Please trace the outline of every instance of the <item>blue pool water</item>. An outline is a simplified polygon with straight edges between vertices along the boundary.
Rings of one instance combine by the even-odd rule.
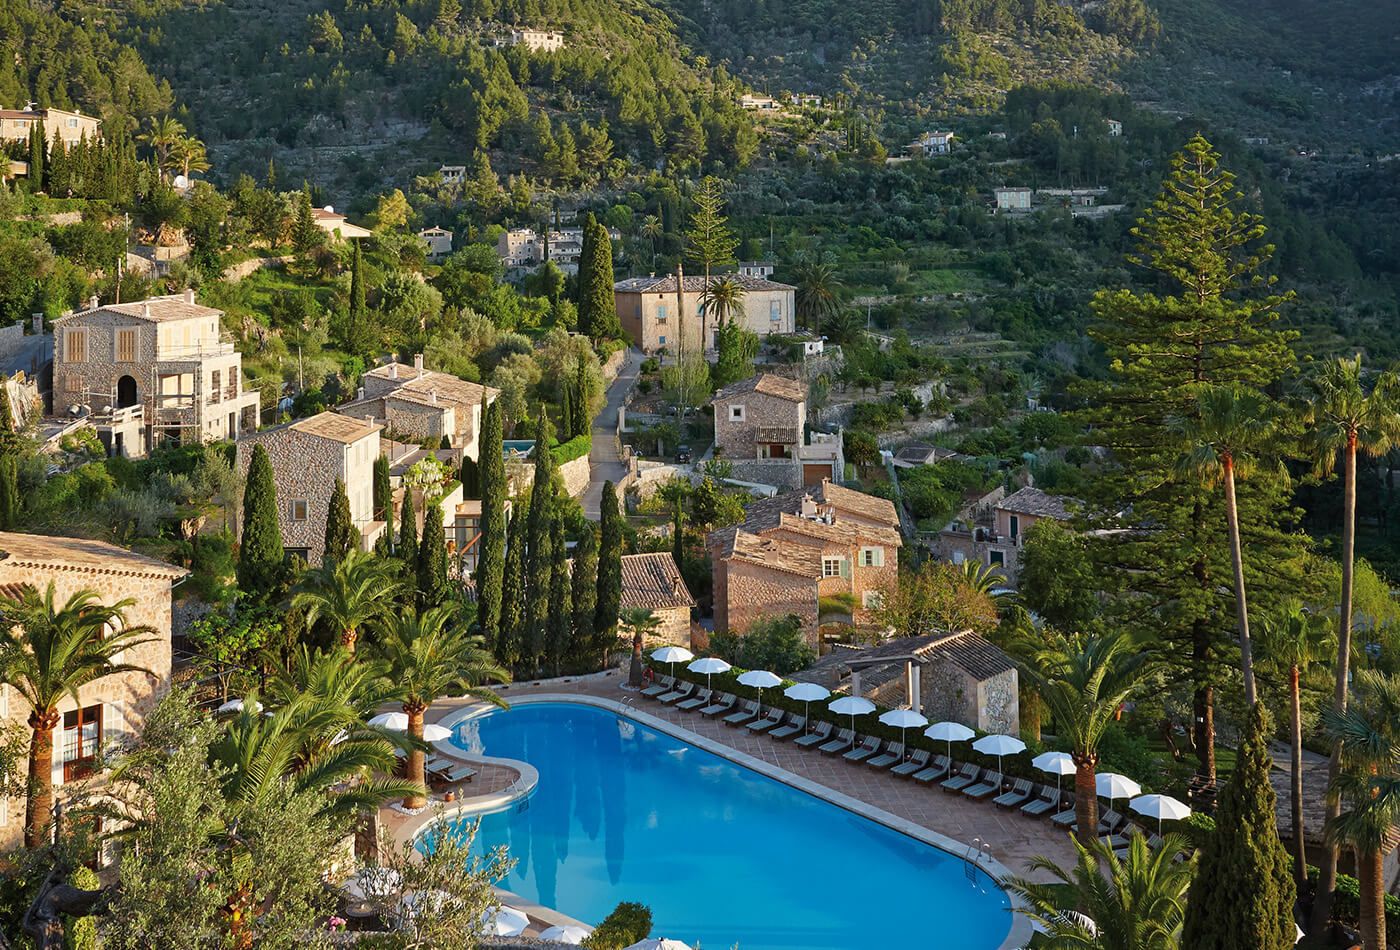
[[[531,797],[481,819],[478,847],[507,846],[517,865],[501,886],[595,926],[621,900],[647,903],[654,915],[653,934],[721,950],[737,945],[743,950],[856,950],[916,946],[995,950],[1010,930],[1009,900],[988,876],[957,857],[664,734],[594,706],[563,702],[526,704],[461,723],[452,742],[474,753],[522,759],[539,769],[539,784]]]

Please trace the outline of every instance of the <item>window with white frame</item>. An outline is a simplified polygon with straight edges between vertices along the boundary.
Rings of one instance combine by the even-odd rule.
[[[843,575],[843,569],[844,559],[839,557],[823,557],[822,564],[823,577],[839,577]]]
[[[729,421],[743,422],[746,418],[745,411],[745,407],[742,405],[731,405],[729,409]]]
[[[290,508],[289,516],[291,521],[303,521],[307,520],[307,499],[292,499],[289,504]]]
[[[867,568],[878,568],[884,566],[883,547],[879,546],[867,546],[860,549],[860,566]]]

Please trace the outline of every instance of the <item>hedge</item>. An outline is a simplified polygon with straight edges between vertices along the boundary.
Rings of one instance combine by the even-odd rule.
[[[561,465],[588,455],[591,451],[591,436],[587,433],[551,447],[551,453],[557,465]]]

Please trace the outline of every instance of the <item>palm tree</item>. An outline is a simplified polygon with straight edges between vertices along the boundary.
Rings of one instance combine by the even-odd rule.
[[[192,136],[181,136],[172,146],[170,152],[170,158],[173,165],[181,170],[181,174],[187,179],[192,172],[206,172],[211,167],[204,144],[198,139]]]
[[[839,310],[840,294],[843,286],[832,265],[822,262],[806,262],[795,268],[796,284],[795,303],[797,314],[813,333],[819,333],[822,320],[832,316]]]
[[[369,553],[353,550],[344,559],[330,562],[305,573],[293,593],[291,605],[305,610],[308,626],[323,618],[339,630],[339,642],[353,655],[360,630],[385,618],[402,586],[382,560]]]
[[[1223,484],[1234,581],[1237,621],[1246,703],[1252,707],[1257,699],[1249,627],[1240,529],[1235,487],[1236,477],[1247,478],[1257,463],[1259,451],[1268,446],[1275,432],[1271,402],[1259,392],[1236,386],[1208,387],[1197,396],[1196,418],[1173,419],[1172,427],[1184,440],[1186,447],[1177,464],[1178,474],[1199,480],[1209,486]]]
[[[642,651],[644,637],[658,628],[660,623],[651,610],[640,608],[630,608],[623,611],[619,619],[620,627],[631,632],[632,640],[632,659],[629,675],[629,686],[640,687],[642,683],[643,669]]]
[[[386,662],[408,723],[407,734],[414,744],[408,755],[408,779],[418,786],[425,786],[423,742],[424,714],[434,699],[447,694],[475,697],[505,708],[506,704],[496,692],[481,684],[491,681],[510,682],[510,675],[485,648],[483,637],[466,635],[466,627],[453,624],[451,608],[437,607],[412,615],[398,614],[384,632],[375,650]],[[403,801],[405,809],[418,809],[426,804],[426,795],[416,791]]]
[[[1350,807],[1327,821],[1326,836],[1331,846],[1349,845],[1355,852],[1360,892],[1360,922],[1363,950],[1387,950],[1384,859],[1395,843],[1396,827],[1400,822],[1400,678],[1366,669],[1357,673],[1354,685],[1355,702],[1345,711],[1329,709],[1323,711],[1324,730],[1335,741],[1342,767],[1330,790]]]
[[[1070,745],[1075,768],[1077,837],[1087,845],[1095,841],[1098,818],[1096,794],[1096,772],[1099,743],[1123,703],[1147,685],[1152,669],[1145,654],[1130,636],[1120,632],[1096,636],[1057,636],[1050,647],[1038,653],[1032,662],[1019,664],[1024,675],[1032,682],[1055,722],[1056,734]]]
[[[53,807],[52,764],[54,731],[61,721],[58,706],[66,697],[78,702],[81,687],[118,672],[150,672],[138,666],[116,661],[122,652],[145,643],[154,630],[146,626],[125,626],[125,611],[136,602],[128,598],[109,605],[102,604],[96,591],[81,589],[61,604],[57,600],[54,582],[50,581],[43,595],[27,584],[14,595],[0,597],[0,626],[5,634],[0,646],[0,681],[15,689],[32,709],[26,723],[31,728],[24,847],[34,849],[44,841]]]
[[[1126,856],[1120,860],[1110,843],[1096,839],[1086,845],[1074,841],[1078,859],[1072,870],[1063,869],[1045,857],[1037,857],[1031,860],[1030,871],[1049,874],[1053,880],[1041,882],[1014,876],[1001,880],[1003,888],[1023,901],[1018,911],[1042,927],[1047,938],[1045,946],[1068,950],[1177,950],[1192,873],[1192,862],[1177,862],[1173,859],[1190,845],[1180,834],[1170,834],[1155,849],[1148,846],[1145,835],[1132,836]]]
[[[961,566],[963,576],[970,591],[989,598],[1000,607],[1009,601],[1010,593],[1005,587],[1007,581],[1003,572],[989,565],[984,565],[981,561],[966,560]]]
[[[186,130],[182,123],[168,115],[160,118],[150,117],[148,130],[138,135],[138,141],[149,146],[155,154],[156,163],[162,177],[169,167],[169,155],[176,145],[186,134]]]
[[[1288,668],[1291,706],[1291,809],[1294,874],[1300,893],[1306,884],[1306,851],[1304,842],[1302,759],[1301,679],[1313,664],[1332,652],[1335,638],[1328,619],[1310,612],[1296,602],[1284,607],[1279,615],[1266,619],[1261,632],[1261,647],[1267,657]]]
[[[657,253],[657,239],[664,237],[665,231],[663,223],[657,215],[648,215],[644,218],[641,228],[642,235],[650,239],[652,250],[652,269],[655,270]]]
[[[1315,471],[1325,477],[1334,471],[1339,455],[1343,464],[1342,586],[1337,638],[1333,708],[1339,714],[1346,711],[1352,626],[1356,484],[1356,464],[1358,453],[1380,457],[1400,440],[1400,378],[1393,372],[1381,373],[1368,393],[1364,381],[1359,354],[1353,359],[1339,358],[1329,361],[1309,383],[1312,395],[1303,409]],[[1337,850],[1330,843],[1321,865],[1313,916],[1313,930],[1328,925],[1336,876]],[[1336,783],[1340,772],[1339,752],[1335,748],[1328,769],[1329,783]],[[1326,814],[1329,821],[1337,819],[1341,802],[1329,795]]]
[[[716,326],[723,326],[726,322],[736,319],[742,315],[745,289],[733,276],[718,276],[708,281],[700,299],[706,314],[713,314]]]

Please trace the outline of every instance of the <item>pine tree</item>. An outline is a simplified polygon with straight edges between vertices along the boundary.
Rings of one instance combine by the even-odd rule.
[[[691,228],[686,234],[688,258],[703,268],[704,288],[709,289],[713,268],[733,263],[738,240],[728,226],[725,214],[724,182],[712,176],[705,176],[693,196],[696,208],[691,217]],[[700,317],[700,334],[702,350],[710,345],[707,327],[709,305],[702,303]]]
[[[479,445],[479,471],[482,503],[477,567],[475,572],[479,625],[489,642],[496,642],[500,633],[503,576],[506,544],[506,526],[505,505],[507,488],[503,454],[503,422],[501,401],[496,400],[486,408]]]
[[[246,478],[243,502],[243,522],[237,568],[237,583],[244,593],[259,598],[270,594],[280,580],[285,557],[279,523],[274,475],[269,456],[262,444],[255,444]]]
[[[416,571],[418,551],[416,516],[412,490],[405,487],[400,517],[400,530],[396,553],[410,571]]]
[[[393,494],[388,457],[381,454],[375,458],[373,469],[373,479],[372,483],[374,519],[387,522],[385,534],[392,535],[394,514],[393,507]]]
[[[293,246],[298,253],[306,253],[325,243],[326,233],[316,224],[309,189],[304,187],[298,194],[296,212],[292,230]],[[352,282],[354,276],[352,271]]]
[[[442,507],[437,501],[426,506],[422,537],[419,545],[416,569],[417,575],[418,603],[420,611],[439,606],[448,598],[448,560]]]
[[[1292,914],[1297,890],[1289,869],[1289,857],[1277,833],[1276,798],[1270,779],[1272,759],[1268,749],[1269,730],[1263,703],[1256,704],[1250,712],[1247,729],[1240,746],[1235,773],[1221,795],[1215,817],[1216,828],[1200,850],[1196,872],[1189,891],[1181,945],[1196,950],[1286,950],[1294,946],[1296,933]]]
[[[594,647],[594,624],[597,594],[598,546],[596,530],[591,522],[585,522],[583,531],[574,551],[572,578],[573,641],[573,653],[571,660],[580,664],[591,664],[602,658],[591,655]]]
[[[1162,192],[1133,231],[1141,243],[1135,260],[1154,271],[1166,294],[1102,291],[1093,299],[1097,320],[1090,334],[1103,345],[1111,370],[1106,378],[1079,385],[1078,394],[1091,408],[1080,419],[1113,454],[1117,464],[1093,483],[1087,509],[1119,513],[1130,498],[1134,523],[1154,525],[1153,531],[1092,536],[1089,544],[1111,603],[1130,605],[1134,624],[1149,623],[1153,641],[1179,681],[1190,682],[1194,692],[1193,718],[1199,774],[1214,778],[1214,688],[1230,667],[1238,667],[1233,600],[1219,595],[1231,572],[1222,494],[1178,470],[1183,448],[1178,427],[1199,420],[1199,393],[1203,383],[1259,391],[1276,384],[1294,365],[1290,334],[1277,328],[1278,308],[1289,296],[1270,292],[1262,272],[1272,248],[1258,244],[1265,228],[1256,216],[1234,209],[1241,197],[1208,141],[1197,135],[1177,157]],[[1291,487],[1286,476],[1269,473],[1239,486],[1237,512],[1247,540],[1245,572],[1256,611],[1268,613],[1302,586],[1302,537],[1287,530]],[[1087,519],[1092,527],[1124,527],[1120,519]]]
[[[562,514],[558,505],[554,505],[555,510],[551,528],[552,563],[548,609],[548,631],[546,649],[549,666],[556,677],[562,674],[564,664],[572,652],[572,614],[569,565],[566,546]]]
[[[600,506],[600,537],[597,576],[597,591],[594,622],[594,644],[601,653],[614,640],[621,606],[621,560],[623,541],[623,525],[615,487],[611,481],[605,481]]]
[[[336,479],[332,497],[328,507],[323,554],[323,562],[343,560],[350,551],[357,548],[357,532],[354,525],[345,485],[340,479]]]
[[[590,213],[585,220],[584,229],[586,248],[580,258],[580,271],[578,277],[578,330],[596,341],[621,338],[622,332],[616,310],[611,239],[605,227],[597,222]]]
[[[525,619],[525,578],[526,522],[528,518],[528,505],[517,502],[510,520],[508,544],[505,550],[502,591],[496,646],[497,659],[510,669],[519,669],[522,661]]]

